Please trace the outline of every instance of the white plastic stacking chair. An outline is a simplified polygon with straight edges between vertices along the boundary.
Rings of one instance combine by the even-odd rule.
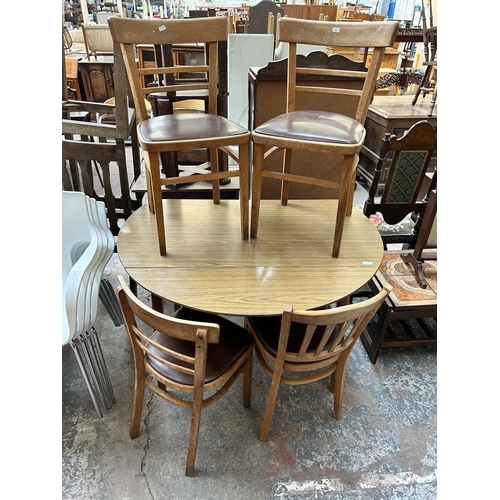
[[[62,192],[62,257],[63,281],[62,294],[63,300],[62,345],[70,344],[73,350],[98,416],[102,418],[103,414],[102,409],[110,408],[114,397],[97,336],[91,329],[97,313],[97,300],[100,280],[107,261],[104,261],[109,252],[104,244],[105,240],[104,233],[95,222],[98,218],[96,202],[80,192]],[[96,306],[92,308],[92,300],[96,300]]]
[[[85,194],[80,192],[62,192],[62,341],[62,345],[70,344],[77,360],[83,377],[98,416],[102,418],[102,401],[100,396],[94,388],[97,384],[95,373],[90,362],[86,341],[82,339],[81,335],[84,331],[84,324],[87,289],[90,282],[91,273],[98,259],[100,251],[95,227],[90,223]]]

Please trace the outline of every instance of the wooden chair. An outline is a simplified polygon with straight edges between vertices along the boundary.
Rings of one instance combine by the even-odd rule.
[[[130,184],[140,176],[140,155],[137,134],[135,109],[129,107],[127,95],[128,88],[121,54],[118,50],[114,59],[114,87],[115,93],[114,104],[108,104],[86,101],[66,100],[63,91],[62,112],[62,158],[63,162],[62,181],[64,190],[84,191],[88,196],[105,202],[109,224],[115,237],[119,232],[118,219],[127,219],[142,203],[140,194],[133,200],[130,194]],[[99,180],[104,188],[104,196],[98,195],[94,183],[94,177],[90,168],[91,161],[100,164],[103,175]],[[111,184],[110,170],[112,162],[116,162],[120,186],[120,193],[114,193]],[[125,143],[130,137],[131,143],[133,166],[132,177],[129,181]],[[97,115],[112,117],[111,120],[98,122],[90,120]],[[66,76],[63,69],[63,89]],[[96,136],[100,143],[93,142]],[[100,170],[96,167],[98,175]],[[83,114],[85,119],[81,120]]]
[[[437,190],[431,190],[428,201],[423,214],[421,227],[412,253],[403,253],[401,257],[404,262],[412,267],[417,281],[422,288],[427,288],[428,284],[424,277],[423,262],[427,260],[437,260]]]
[[[359,336],[393,287],[387,286],[376,296],[359,303],[328,309],[311,311],[295,310],[290,305],[284,306],[283,316],[247,317],[244,323],[254,337],[257,357],[264,370],[272,379],[260,436],[264,442],[267,438],[280,384],[297,385],[310,383],[330,376],[331,391],[334,395],[334,416],[338,421],[341,417],[345,376],[348,358]]]
[[[135,440],[139,434],[146,385],[157,395],[169,402],[192,411],[190,434],[185,476],[193,476],[201,418],[202,409],[218,401],[243,372],[243,399],[245,408],[250,404],[251,391],[253,340],[246,329],[222,317],[183,308],[177,310],[173,318],[153,310],[138,300],[127,286],[122,276],[118,276],[120,285],[116,288],[132,347],[135,366],[135,380],[130,437]],[[175,395],[173,391],[190,395],[185,398]],[[141,324],[154,331],[148,334],[146,329]]]
[[[227,19],[223,16],[196,19],[146,20],[111,18],[109,24],[113,38],[121,47],[131,87],[138,119],[138,136],[145,158],[149,208],[156,216],[160,254],[167,255],[161,186],[193,182],[192,178],[174,177],[161,178],[159,154],[163,152],[190,150],[197,148],[209,148],[211,171],[199,171],[205,180],[212,180],[213,198],[215,205],[220,203],[219,179],[238,177],[240,181],[241,234],[243,239],[248,239],[249,161],[250,134],[248,130],[217,114],[218,43],[228,43]],[[204,43],[207,48],[207,64],[195,66],[176,65],[162,68],[137,68],[134,46],[138,44],[164,45],[176,43]],[[201,114],[184,113],[166,115],[149,118],[143,101],[150,93],[162,91],[196,90],[209,89],[209,113]],[[165,85],[161,87],[141,87],[140,75],[151,74],[166,75],[188,71],[193,72],[207,72],[207,82],[181,84],[173,86]],[[228,171],[219,171],[218,149],[222,150],[238,163],[239,168]],[[234,153],[230,146],[238,146],[238,154]]]
[[[437,70],[437,26],[433,26],[432,1],[429,1],[429,19],[426,18],[425,7],[425,2],[422,2],[422,28],[424,51],[424,60],[423,65],[425,69],[424,75],[415,94],[412,105],[416,104],[421,93],[425,96],[428,93],[432,93],[432,98],[429,110],[428,116],[432,116],[437,98],[437,82],[432,83],[431,78],[433,71]]]
[[[421,214],[428,199],[427,195],[437,184],[437,171],[432,174],[426,194],[421,195],[429,164],[432,156],[437,148],[437,140],[434,128],[428,121],[423,120],[416,123],[399,138],[387,132],[381,142],[378,161],[368,196],[363,208],[363,213],[368,217],[378,212],[382,214],[385,223],[378,228],[386,250],[388,244],[402,244],[409,248],[414,248],[422,221]],[[395,231],[394,226],[404,220],[411,213],[414,223],[409,229],[402,232]],[[385,158],[390,154],[394,154],[386,179],[381,179],[381,173]],[[386,181],[381,197],[377,197],[381,181]]]
[[[113,56],[113,41],[108,24],[95,24],[93,25],[82,25],[82,32],[88,61],[92,56],[97,60],[98,56]]]
[[[287,76],[288,86],[286,113],[272,119],[256,128],[251,134],[254,146],[251,227],[251,237],[257,239],[262,181],[267,177],[281,180],[281,205],[287,205],[289,182],[296,182],[339,189],[339,199],[332,254],[333,258],[339,256],[345,217],[351,214],[357,162],[365,137],[364,120],[374,92],[378,71],[386,48],[393,45],[398,27],[397,22],[363,23],[342,23],[304,20],[284,17],[279,19],[277,40],[289,43],[288,70]],[[368,70],[348,72],[318,68],[307,68],[297,67],[297,47],[298,43],[322,45],[373,47],[373,56]],[[302,150],[343,156],[341,182],[316,178],[313,165],[309,176],[298,176],[289,172],[293,150]],[[325,109],[295,110],[296,95],[300,92],[308,92],[332,94],[338,93],[359,98],[355,119]],[[330,88],[295,84],[298,74],[347,76],[364,79],[363,90]],[[265,169],[264,158],[278,149],[283,149],[283,172],[274,172]]]

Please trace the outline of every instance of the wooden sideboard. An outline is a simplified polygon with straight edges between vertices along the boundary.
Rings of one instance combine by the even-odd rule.
[[[115,96],[113,71],[114,58],[111,56],[99,56],[96,60],[92,58],[91,60],[81,60],[78,64],[79,72],[82,79],[85,96],[86,101],[97,102],[104,102],[108,99]]]
[[[386,133],[394,134],[399,137],[414,124],[421,120],[428,120],[437,131],[437,103],[432,117],[427,116],[431,99],[421,99],[412,107],[413,95],[402,95],[400,96],[375,96],[368,110],[365,126],[366,130],[366,139],[359,157],[358,175],[371,185],[378,160],[378,154],[381,141]],[[384,164],[381,175],[379,185],[383,187],[390,165],[389,157]],[[437,166],[437,153],[435,153],[429,165],[430,172]]]

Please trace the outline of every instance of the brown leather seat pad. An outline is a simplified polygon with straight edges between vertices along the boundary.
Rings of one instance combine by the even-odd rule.
[[[141,123],[138,129],[142,139],[146,142],[155,142],[178,141],[194,139],[201,139],[215,137],[233,136],[246,134],[248,130],[233,122],[223,117],[217,115],[198,113],[180,113],[182,114],[164,115],[154,117]]]
[[[173,315],[178,318],[192,321],[209,322],[219,324],[220,328],[219,344],[208,344],[205,383],[211,382],[227,371],[230,367],[253,342],[253,338],[247,330],[235,323],[221,316],[197,311],[182,307]],[[152,335],[151,339],[165,347],[190,356],[194,356],[195,343],[177,339],[157,331]],[[193,377],[173,369],[169,368],[147,355],[148,362],[160,373],[169,379],[182,384],[193,385]],[[156,349],[151,349],[155,354],[172,361],[179,362],[163,354]]]
[[[323,142],[339,144],[356,144],[361,141],[364,129],[363,125],[356,120],[347,116],[341,114],[314,110],[304,110],[281,114],[256,128],[255,132],[259,134],[292,139],[319,142]]]

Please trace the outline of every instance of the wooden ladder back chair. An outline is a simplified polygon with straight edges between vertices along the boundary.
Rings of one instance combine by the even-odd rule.
[[[428,193],[437,185],[437,172],[433,172],[430,182],[425,194],[421,195],[422,187],[427,174],[430,161],[437,148],[437,139],[434,128],[428,121],[422,120],[413,125],[400,138],[387,132],[381,142],[378,161],[368,196],[363,208],[364,215],[368,217],[377,212],[382,214],[385,224],[394,225],[402,221],[408,214],[412,214],[416,221],[410,233],[406,234],[383,232],[384,227],[378,226],[386,249],[388,244],[402,243],[410,248],[414,248],[422,220],[421,213],[428,199]],[[393,156],[381,197],[377,197],[384,160],[391,152]]]
[[[431,81],[432,72],[437,68],[437,26],[433,26],[432,0],[429,3],[429,17],[426,16],[425,1],[422,4],[422,28],[424,55],[424,60],[423,65],[426,69],[415,95],[411,105],[415,105],[421,93],[425,96],[428,93],[432,93],[432,99],[429,109],[428,116],[432,116],[437,98],[437,82],[433,83]]]
[[[412,267],[417,281],[422,288],[427,288],[427,282],[424,277],[423,262],[427,260],[437,260],[437,190],[431,190],[428,201],[423,212],[422,222],[415,245],[413,252],[401,254],[401,260]]]
[[[128,288],[123,277],[119,276],[119,285],[116,290],[131,343],[135,367],[135,380],[130,437],[135,440],[139,434],[146,385],[161,398],[177,406],[190,409],[192,413],[186,468],[186,476],[193,476],[201,418],[202,409],[218,401],[229,389],[243,372],[243,400],[245,408],[250,405],[251,392],[253,341],[249,332],[240,326],[222,317],[213,314],[203,313],[180,307],[172,318],[160,313],[143,304]],[[177,396],[174,391],[189,395],[185,397]]]
[[[257,239],[262,182],[265,177],[281,180],[281,205],[287,205],[289,182],[295,182],[326,187],[339,190],[339,199],[335,229],[332,256],[339,257],[345,217],[351,214],[357,162],[365,137],[364,124],[369,105],[372,99],[379,70],[386,47],[393,46],[398,27],[398,22],[350,23],[314,21],[283,17],[278,20],[277,41],[288,42],[289,48],[287,78],[287,104],[286,113],[265,122],[252,132],[254,149],[252,194],[251,237]],[[347,71],[334,69],[297,67],[297,44],[304,44],[326,46],[373,47],[373,54],[369,69],[362,66],[360,71]],[[292,150],[302,150],[342,156],[343,162],[340,182],[336,180],[318,178],[313,165],[310,166],[310,176],[294,175],[291,171]],[[295,110],[297,94],[303,92],[337,94],[357,97],[358,101],[355,117],[351,118],[328,109]],[[364,80],[363,90],[297,85],[297,75],[310,75],[310,79],[321,74]],[[278,149],[283,150],[283,172],[266,171],[264,159]]]
[[[217,90],[218,80],[218,43],[228,43],[227,19],[223,16],[195,19],[149,20],[110,18],[109,24],[114,41],[121,47],[137,113],[139,142],[144,152],[149,209],[156,215],[160,254],[167,255],[161,187],[193,182],[191,177],[173,177],[161,178],[159,154],[165,152],[199,149],[209,149],[211,170],[199,172],[203,179],[212,181],[214,204],[220,204],[219,180],[238,176],[240,183],[240,193],[241,231],[242,239],[248,239],[249,161],[250,134],[248,130],[218,114]],[[176,65],[162,68],[138,68],[134,48],[136,44],[181,44],[186,43],[204,43],[207,48],[207,63],[195,66]],[[208,90],[208,114],[184,113],[149,117],[146,111],[144,100],[150,93],[189,90],[199,91],[204,89]],[[160,82],[165,75],[184,72],[206,72],[208,82],[201,82],[142,88],[140,76],[156,74]],[[237,161],[239,168],[228,171],[219,171],[218,148]],[[232,146],[238,146],[238,154],[233,153]]]
[[[272,379],[260,437],[264,442],[267,438],[280,384],[295,385],[307,384],[330,376],[331,391],[334,395],[334,416],[337,420],[341,419],[345,376],[348,358],[357,340],[392,288],[389,284],[375,296],[359,303],[328,309],[311,311],[295,310],[290,305],[285,306],[282,316],[246,317],[245,324],[254,337],[257,357],[264,370]]]
[[[89,196],[105,202],[110,227],[115,237],[119,230],[116,219],[126,219],[141,206],[142,196],[136,195],[135,200],[131,198],[130,185],[140,176],[141,170],[135,108],[129,107],[128,96],[128,84],[121,54],[118,50],[114,58],[114,104],[86,101],[66,100],[63,92],[62,111],[63,164],[63,190],[82,190]],[[97,194],[92,173],[89,166],[91,162],[99,163],[102,171],[96,166],[99,181],[105,192],[104,197]],[[111,185],[110,168],[118,170],[120,193],[113,193]],[[129,179],[126,148],[126,141],[131,138],[131,147],[133,166],[132,178]],[[100,121],[92,118],[98,116],[102,117]],[[63,83],[66,75],[63,68]],[[79,119],[82,114],[86,119]],[[94,142],[96,137],[99,143]]]

